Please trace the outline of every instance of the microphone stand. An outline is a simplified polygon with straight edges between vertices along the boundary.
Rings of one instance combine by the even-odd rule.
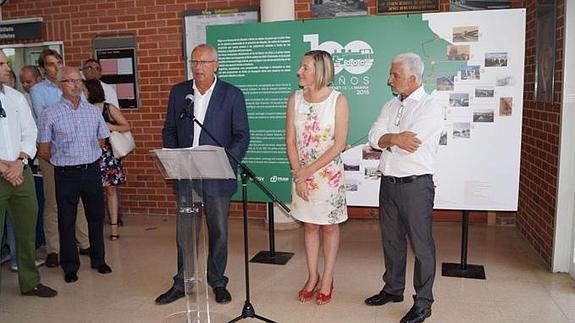
[[[250,179],[274,202],[279,204],[286,212],[290,212],[290,209],[270,190],[257,178],[255,174],[247,165],[243,163],[235,156],[229,152],[227,150],[204,126],[195,116],[194,114],[189,112],[190,108],[190,105],[194,103],[192,102],[186,106],[187,110],[185,113],[219,146],[224,148],[225,153],[241,168],[242,195],[243,215],[244,254],[245,285],[246,295],[245,302],[241,314],[227,323],[231,323],[248,318],[255,318],[265,322],[276,323],[276,322],[256,314],[253,306],[250,300],[250,287],[249,264],[248,255],[249,251],[248,242],[248,208],[247,185],[248,179]]]

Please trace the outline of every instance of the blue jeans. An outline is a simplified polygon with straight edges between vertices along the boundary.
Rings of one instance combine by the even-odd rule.
[[[227,263],[228,218],[228,214],[231,196],[217,197],[208,196],[204,194],[203,200],[204,204],[204,212],[206,219],[209,244],[207,264],[207,280],[209,285],[213,288],[222,287],[226,287],[229,280],[225,275],[225,271]],[[191,228],[176,233],[178,260],[178,269],[177,273],[173,278],[174,282],[172,286],[179,290],[184,291],[183,254],[183,249],[180,242],[183,234],[191,234]],[[178,214],[178,222],[182,221],[180,212]]]

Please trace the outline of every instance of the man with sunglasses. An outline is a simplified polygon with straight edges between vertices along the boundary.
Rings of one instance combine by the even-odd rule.
[[[57,51],[50,49],[45,49],[41,53],[38,59],[38,64],[45,74],[45,79],[30,88],[30,95],[32,99],[32,103],[37,120],[41,118],[43,112],[46,108],[59,102],[62,96],[62,92],[58,86],[57,75],[58,71],[63,67],[63,63],[61,55]],[[57,208],[55,187],[54,180],[54,167],[49,161],[40,158],[38,159],[43,178],[43,185],[45,201],[43,218],[44,224],[44,231],[46,239],[47,258],[45,263],[47,267],[58,267],[59,263],[58,253],[60,248],[59,238]],[[80,203],[78,210],[79,217],[76,223],[76,236],[81,254],[88,255],[90,246],[88,235],[88,228],[84,213],[84,209]]]
[[[62,97],[59,102],[45,109],[39,120],[38,152],[39,156],[54,165],[54,174],[58,215],[58,228],[60,236],[60,264],[65,274],[64,279],[68,284],[78,280],[77,274],[80,264],[75,239],[75,229],[78,203],[81,198],[88,223],[91,267],[103,275],[112,271],[105,261],[105,254],[103,236],[104,203],[102,182],[99,161],[104,140],[109,136],[109,130],[99,110],[82,98],[83,83],[79,71],[71,67],[63,67],[57,74],[58,85],[62,92]]]
[[[35,264],[36,254],[36,226],[38,207],[34,182],[31,171],[28,166],[28,159],[36,155],[36,145],[37,129],[29,106],[24,96],[13,88],[3,85],[9,82],[11,68],[8,65],[8,60],[4,52],[0,49],[0,139],[0,200],[0,223],[3,224],[7,209],[9,208],[18,246],[17,259],[19,284],[22,295],[44,297],[53,297],[57,295],[56,291],[40,283],[40,276]],[[0,228],[0,241],[2,241],[3,232]]]
[[[424,66],[420,57],[413,53],[404,53],[395,57],[391,65],[388,82],[395,97],[384,105],[380,114],[369,132],[369,141],[372,147],[383,150],[381,155],[379,169],[382,174],[379,193],[380,223],[382,233],[385,264],[384,287],[379,293],[365,300],[365,304],[374,306],[383,305],[389,302],[402,302],[405,284],[407,246],[406,234],[410,240],[415,255],[414,284],[415,289],[414,304],[406,315],[401,319],[400,323],[413,323],[422,322],[431,315],[431,306],[434,301],[432,291],[436,268],[435,247],[432,232],[432,216],[434,197],[433,173],[443,122],[441,107],[425,91],[422,85],[422,78]]]

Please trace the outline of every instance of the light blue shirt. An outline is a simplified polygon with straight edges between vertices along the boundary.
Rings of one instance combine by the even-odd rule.
[[[78,108],[75,109],[70,101],[62,97],[57,104],[49,106],[40,117],[38,126],[40,143],[50,143],[51,157],[50,162],[55,166],[69,166],[92,163],[100,158],[102,151],[97,140],[109,137],[109,130],[98,108],[89,103],[83,98],[81,98]]]
[[[36,116],[39,119],[42,115],[44,109],[49,106],[57,103],[61,100],[62,92],[57,85],[48,79],[44,79],[44,80],[36,84],[30,89],[30,93],[32,101],[32,105]]]

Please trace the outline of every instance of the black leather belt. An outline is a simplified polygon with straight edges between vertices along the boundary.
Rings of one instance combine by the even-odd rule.
[[[98,164],[98,160],[95,160],[97,161],[88,164],[84,164],[65,166],[56,166],[56,168],[61,169],[69,170],[82,169],[87,169],[94,166]]]
[[[429,176],[432,176],[429,174],[425,174],[423,175],[415,175],[404,177],[403,177],[383,176],[382,179],[390,183],[397,184],[399,184],[410,183],[417,179]]]

